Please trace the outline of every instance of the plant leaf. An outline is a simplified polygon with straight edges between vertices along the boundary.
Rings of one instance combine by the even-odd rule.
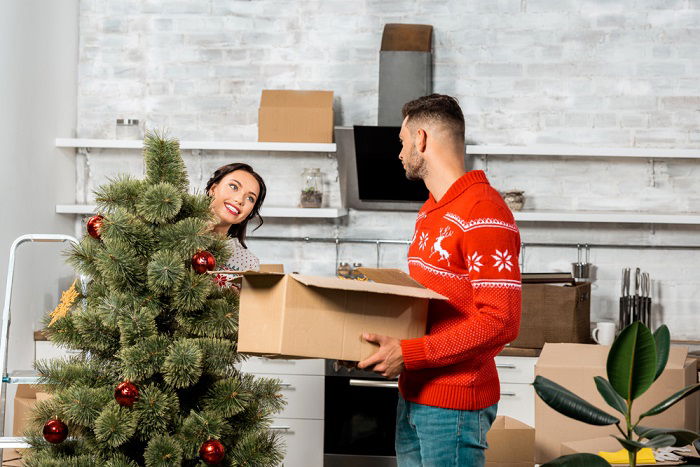
[[[657,365],[654,380],[655,382],[660,376],[664,370],[668,360],[670,349],[670,333],[668,328],[666,325],[662,325],[655,331],[653,335],[655,342],[657,358]]]
[[[632,453],[635,453],[642,449],[645,446],[640,442],[616,436],[612,436],[616,439],[622,444],[623,448],[627,450]]]
[[[672,428],[654,428],[641,426],[637,426],[634,430],[639,436],[648,439],[650,439],[662,434],[668,434],[673,436],[676,440],[672,447],[682,447],[690,444],[696,439],[700,438],[700,434],[687,430]]]
[[[615,391],[626,400],[631,402],[645,392],[653,384],[657,364],[656,343],[649,329],[640,322],[634,322],[622,331],[613,343],[607,358],[607,371],[608,379]]]
[[[537,376],[533,385],[539,397],[554,410],[576,420],[586,423],[599,426],[608,425],[619,423],[619,419],[594,406],[563,387],[546,378],[541,376]]]
[[[675,393],[657,405],[646,412],[640,415],[640,420],[645,417],[656,415],[663,412],[669,408],[682,399],[692,394],[700,389],[700,383],[696,383],[685,388]]]
[[[645,447],[652,448],[656,448],[672,446],[676,443],[676,438],[672,435],[667,433],[665,434],[660,434],[649,439],[647,442],[643,443]]]
[[[626,402],[613,388],[609,381],[602,377],[596,376],[594,379],[596,386],[599,392],[604,399],[610,406],[624,415],[626,414],[628,410]]]
[[[577,454],[565,455],[544,464],[540,467],[560,466],[569,467],[610,467],[610,464],[606,460],[599,456],[588,453],[579,453]]]

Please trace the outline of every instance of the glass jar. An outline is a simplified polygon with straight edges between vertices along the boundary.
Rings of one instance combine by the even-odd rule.
[[[141,128],[140,121],[137,119],[116,119],[116,138],[120,140],[138,140],[143,139],[143,134]]]
[[[303,208],[321,208],[323,201],[323,185],[322,174],[319,168],[308,168],[303,170],[302,175],[302,189],[300,199],[300,206]]]

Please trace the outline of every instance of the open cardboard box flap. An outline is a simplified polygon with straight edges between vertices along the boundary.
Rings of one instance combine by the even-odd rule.
[[[299,91],[277,90],[263,90],[260,103],[260,107],[294,107],[323,108],[332,107],[333,103],[333,91]]]
[[[410,297],[447,300],[446,297],[426,288],[403,272],[397,269],[358,268],[359,271],[367,277],[369,281],[350,280],[332,277],[313,276],[298,274],[290,274],[289,277],[307,286],[329,289],[378,293]],[[247,276],[284,276],[284,273],[274,272],[267,272],[247,271],[240,274]]]
[[[570,365],[572,361],[576,361],[576,367],[598,368],[602,362],[607,361],[607,356],[610,350],[610,346],[565,343],[547,343],[544,347],[537,362],[538,368],[557,367],[564,367]],[[688,352],[688,348],[684,346],[671,346],[666,369],[683,369],[685,366]]]

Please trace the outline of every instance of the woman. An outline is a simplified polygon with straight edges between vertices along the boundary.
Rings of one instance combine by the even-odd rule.
[[[208,195],[212,198],[211,208],[218,220],[213,230],[226,235],[231,238],[230,243],[234,252],[225,265],[224,269],[240,271],[251,270],[258,271],[260,263],[258,258],[248,250],[245,242],[247,223],[257,215],[262,226],[262,219],[258,213],[266,195],[266,187],[262,177],[253,170],[251,166],[243,163],[233,163],[221,167],[217,169],[207,183],[206,188]],[[225,281],[223,277],[217,275],[217,282]]]

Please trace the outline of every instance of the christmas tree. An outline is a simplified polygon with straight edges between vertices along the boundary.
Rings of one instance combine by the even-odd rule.
[[[99,215],[90,219],[85,237],[68,254],[68,260],[85,280],[77,282],[46,321],[45,331],[51,341],[81,352],[67,360],[37,361],[36,368],[53,397],[36,405],[28,438],[32,446],[23,457],[27,466],[164,466],[217,464],[228,466],[278,465],[282,459],[280,441],[270,429],[271,416],[283,407],[278,381],[259,378],[240,372],[237,365],[243,357],[237,353],[238,291],[217,286],[207,271],[225,262],[231,253],[226,238],[211,231],[210,198],[204,194],[189,194],[186,169],[179,152],[179,142],[149,133],[144,142],[145,180],[121,176],[95,191]]]

